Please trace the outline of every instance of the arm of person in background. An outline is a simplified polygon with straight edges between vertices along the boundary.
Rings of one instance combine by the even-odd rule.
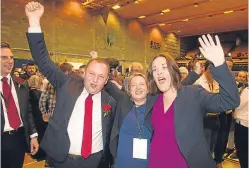
[[[43,92],[42,92],[39,102],[39,108],[42,114],[43,119],[46,123],[48,121],[47,116],[48,112],[47,114],[47,107],[46,109],[47,105],[47,101],[49,96],[49,90],[48,88]]]
[[[201,45],[200,50],[201,52],[205,58],[213,63],[213,65],[210,65],[210,69],[214,79],[219,83],[220,90],[219,93],[214,94],[206,91],[205,89],[201,88],[198,89],[196,97],[197,97],[197,101],[199,101],[201,105],[201,106],[206,110],[202,112],[223,112],[229,109],[232,109],[237,107],[240,103],[240,99],[239,94],[234,77],[232,75],[229,71],[225,61],[223,49],[220,43],[218,36],[215,36],[216,41],[216,45],[214,42],[211,36],[207,34],[207,37],[203,35],[202,38],[198,38]]]
[[[96,51],[91,51],[90,54],[91,57],[94,58],[98,58],[98,55]]]
[[[106,84],[104,89],[105,89],[106,92],[110,95],[117,101],[118,101],[124,98],[125,97],[129,97],[125,92],[121,90],[114,84],[109,80],[108,80],[107,84]]]
[[[116,85],[117,88],[121,90],[122,90],[122,87],[124,86],[119,85],[115,80],[111,80],[111,82],[115,85]]]
[[[31,2],[26,5],[25,10],[26,15],[29,21],[29,27],[27,35],[28,42],[31,53],[34,60],[36,65],[38,65],[39,69],[42,73],[49,81],[54,87],[56,90],[62,86],[66,81],[68,77],[68,76],[63,73],[50,58],[46,46],[43,33],[42,34],[40,23],[40,19],[42,16],[44,12],[44,7],[39,3],[35,2]]]
[[[195,83],[195,81],[199,79],[201,74],[202,66],[203,65],[199,62],[196,62],[194,69],[194,71],[191,71],[188,75],[181,83],[183,85],[191,85]]]

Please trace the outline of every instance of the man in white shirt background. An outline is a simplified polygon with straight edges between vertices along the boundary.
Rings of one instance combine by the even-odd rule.
[[[14,65],[14,60],[12,51],[9,44],[5,42],[1,42],[1,75],[0,80],[1,100],[1,167],[6,168],[12,167],[15,168],[21,168],[23,164],[25,153],[27,150],[27,145],[30,145],[30,151],[32,155],[36,154],[39,148],[39,145],[37,139],[38,133],[37,135],[36,129],[33,118],[32,113],[31,107],[29,99],[29,89],[27,83],[22,81],[18,78],[10,75]]]
[[[233,116],[235,120],[236,124],[235,122],[234,140],[237,152],[237,155],[239,159],[241,168],[248,168],[248,83],[247,86],[243,86],[240,90],[240,97],[241,101],[239,107],[236,108],[234,113]]]

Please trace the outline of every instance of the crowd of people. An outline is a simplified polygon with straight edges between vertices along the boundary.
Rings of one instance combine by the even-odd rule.
[[[222,163],[229,139],[229,134],[234,122],[234,146],[232,152],[237,154],[241,167],[248,167],[248,93],[247,72],[240,71],[234,79],[232,72],[232,59],[226,59],[218,36],[213,38],[209,35],[199,37],[200,50],[207,61],[203,64],[197,61],[193,62],[191,70],[184,67],[179,68],[176,62],[170,55],[160,54],[153,57],[147,70],[138,62],[131,63],[129,75],[125,76],[117,72],[120,65],[119,60],[112,58],[99,58],[96,53],[92,53],[92,57],[86,65],[80,66],[78,70],[73,70],[73,66],[68,63],[56,64],[50,58],[46,46],[40,23],[40,19],[44,12],[44,8],[40,3],[31,2],[26,5],[25,10],[29,23],[27,38],[31,53],[35,64],[29,64],[25,67],[14,69],[13,53],[9,44],[1,41],[1,108],[2,112],[1,125],[1,154],[1,167],[22,167],[26,151],[38,160],[46,160],[46,167],[73,168],[95,168],[99,167],[132,168],[155,168],[222,167]]]

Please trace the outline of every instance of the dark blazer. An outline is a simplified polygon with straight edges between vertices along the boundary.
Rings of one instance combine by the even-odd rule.
[[[113,157],[114,163],[117,156],[117,151],[119,135],[119,132],[124,119],[129,112],[130,112],[133,107],[133,103],[131,99],[127,94],[127,93],[123,91],[116,87],[116,85],[115,85],[110,82],[109,81],[105,87],[105,89],[117,102],[115,118],[111,134],[110,149]],[[153,130],[151,122],[152,109],[159,95],[155,95],[149,94],[148,93],[146,102],[145,119],[144,124],[148,129],[153,134]],[[199,77],[199,75],[194,72],[191,72],[187,78],[181,83],[184,85],[190,85],[194,83]]]
[[[30,145],[30,135],[37,133],[35,125],[33,118],[32,112],[32,108],[30,102],[29,89],[28,85],[26,81],[24,82],[17,79],[20,79],[13,76],[12,77],[13,83],[15,87],[18,99],[20,111],[20,115],[25,129],[25,133],[27,144]],[[1,102],[1,134],[3,134],[4,130],[5,120],[3,112],[2,100]]]
[[[56,91],[56,103],[53,115],[48,122],[48,126],[41,143],[41,148],[50,156],[57,162],[61,162],[65,161],[69,151],[70,146],[70,142],[67,130],[69,121],[76,102],[78,98],[84,89],[83,80],[80,76],[70,76],[64,74],[49,57],[49,55],[45,44],[44,37],[43,33],[27,33],[28,42],[29,44],[32,56],[39,69],[49,81],[52,85]],[[115,110],[116,105],[116,101],[104,91],[101,92],[101,104],[110,104],[112,108],[111,113],[105,117],[102,108],[102,126],[103,144],[104,150],[103,148],[102,164],[106,164],[106,167],[108,167],[110,154],[109,145],[110,136]]]
[[[219,83],[220,87],[220,92],[216,94],[208,92],[202,87],[194,86],[182,86],[178,89],[176,98],[174,106],[174,115],[175,133],[177,142],[181,152],[187,163],[188,167],[195,168],[209,168],[207,167],[215,168],[216,166],[211,154],[209,147],[206,142],[203,127],[203,118],[206,116],[207,112],[223,112],[227,110],[232,109],[236,107],[240,104],[240,100],[238,90],[236,86],[235,80],[232,75],[229,71],[225,63],[222,65],[217,67],[211,66],[210,67],[213,78]]]

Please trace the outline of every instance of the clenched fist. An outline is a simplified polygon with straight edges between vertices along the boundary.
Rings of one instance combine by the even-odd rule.
[[[44,8],[40,3],[36,2],[32,2],[34,1],[30,2],[25,6],[25,12],[27,17],[29,21],[30,27],[36,27],[40,26],[40,19],[44,12]]]

